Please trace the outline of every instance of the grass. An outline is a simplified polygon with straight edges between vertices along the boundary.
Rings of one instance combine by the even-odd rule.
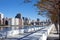
[[[6,25],[1,25],[0,23],[0,26],[4,26]]]

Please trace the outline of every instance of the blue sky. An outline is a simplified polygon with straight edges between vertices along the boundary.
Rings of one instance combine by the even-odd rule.
[[[0,0],[0,12],[2,12],[5,16],[10,18],[11,17],[15,17],[17,13],[21,13],[23,15],[21,16],[27,17],[32,19],[41,18],[39,19],[44,20],[46,17],[39,16],[37,11],[38,9],[32,4],[36,3],[37,0],[32,0],[32,2],[30,3],[26,3],[22,2],[25,0]]]

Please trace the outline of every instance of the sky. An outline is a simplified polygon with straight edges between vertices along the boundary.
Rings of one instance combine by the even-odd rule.
[[[17,13],[22,13],[20,14],[24,17],[27,17],[33,20],[34,18],[34,20],[38,18],[41,20],[45,20],[46,18],[47,17],[43,17],[39,15],[38,14],[37,9],[38,11],[37,7],[34,6],[34,4],[38,1],[36,0],[32,0],[32,2],[30,3],[24,3],[24,0],[0,0],[0,12],[2,12],[3,13],[5,17],[12,18],[10,17],[15,17]]]

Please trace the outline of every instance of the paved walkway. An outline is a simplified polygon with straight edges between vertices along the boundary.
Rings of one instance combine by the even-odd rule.
[[[59,34],[57,34],[57,32],[54,26],[53,28],[48,36],[47,40],[59,40]],[[59,28],[59,26],[57,27]],[[58,30],[59,30],[60,29],[58,29]]]
[[[50,40],[50,39],[53,40],[53,37],[55,38],[55,36],[56,36],[57,39],[59,35],[53,35],[53,34],[51,34],[49,35],[50,31],[51,31],[52,26],[45,27],[44,29],[41,29],[23,37],[22,38],[18,38],[18,39],[15,38],[14,39],[10,39],[10,40],[47,40],[47,36],[48,38]],[[9,39],[4,39],[4,40],[9,40]],[[51,32],[52,33],[52,32]],[[49,35],[49,36],[48,35]],[[52,35],[53,35],[53,36]],[[51,37],[52,36],[52,37]]]
[[[48,40],[59,40],[59,34],[50,34],[47,39]]]

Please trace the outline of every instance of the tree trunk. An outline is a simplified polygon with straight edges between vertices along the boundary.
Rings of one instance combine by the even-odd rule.
[[[57,35],[59,33],[58,28],[58,24],[56,23],[54,23],[56,31],[57,31]]]

